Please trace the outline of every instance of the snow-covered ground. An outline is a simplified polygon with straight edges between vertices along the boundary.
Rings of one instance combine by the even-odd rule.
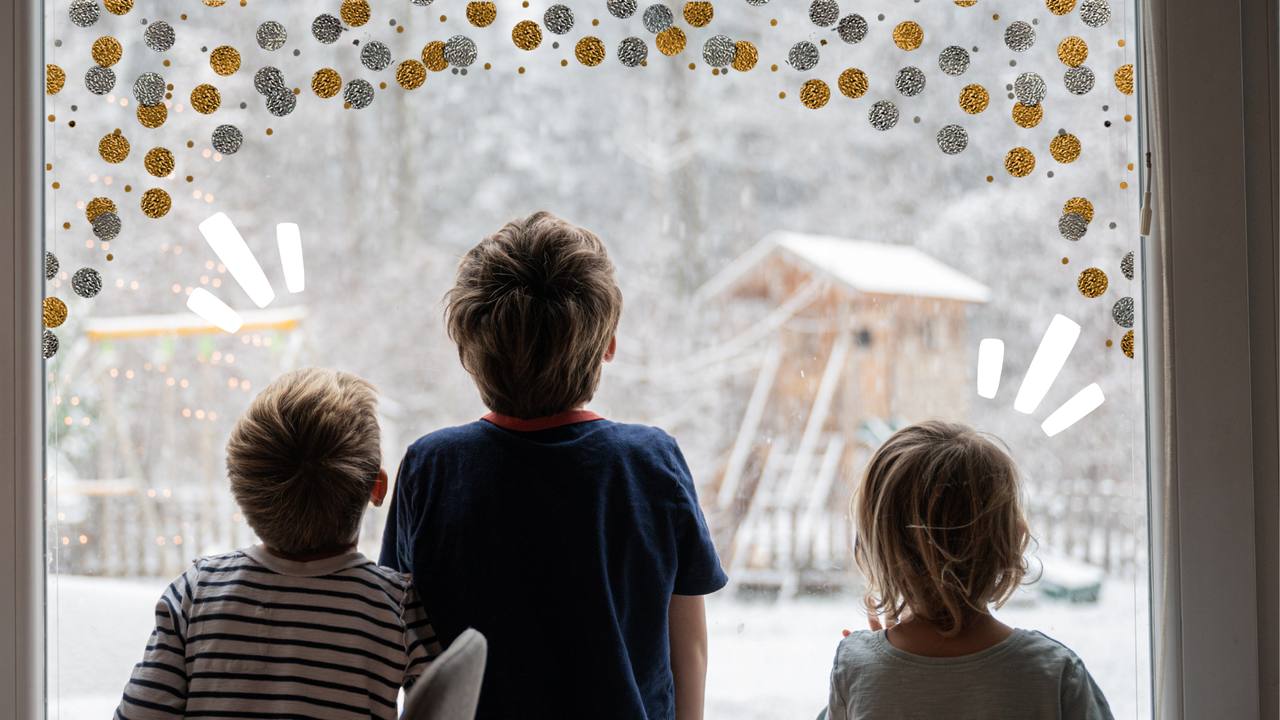
[[[717,595],[709,599],[710,654],[707,701],[708,720],[809,720],[825,705],[831,661],[842,630],[866,627],[856,597],[804,599],[774,602],[744,602]],[[132,667],[140,658],[154,621],[154,607],[166,581],[106,579],[58,575],[50,576],[50,636],[49,716],[51,720],[104,720],[111,717]],[[1108,697],[1117,720],[1150,718],[1147,709],[1145,588],[1131,580],[1111,579],[1104,584],[1099,603],[1073,604],[1025,594],[997,614],[1004,622],[1019,627],[1039,630],[1071,647],[1083,660]]]

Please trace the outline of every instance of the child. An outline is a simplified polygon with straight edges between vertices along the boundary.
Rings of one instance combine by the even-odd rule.
[[[674,440],[659,429],[611,422],[583,408],[598,387],[603,363],[613,359],[622,299],[606,249],[594,234],[541,212],[513,222],[469,251],[446,300],[446,327],[490,412],[481,421],[432,433],[412,444],[400,468],[380,561],[414,574],[414,582],[445,646],[471,625],[489,638],[489,657],[477,717],[481,720],[520,718],[701,719],[707,650],[703,597],[726,584],[684,460]]]
[[[245,518],[264,544],[219,556],[201,558],[166,590],[156,607],[157,622],[142,662],[136,666],[115,717],[130,720],[182,717],[396,718],[398,692],[420,674],[440,649],[408,577],[375,565],[356,550],[355,543],[366,502],[380,504],[387,490],[387,473],[381,469],[380,434],[375,412],[376,396],[369,382],[349,374],[312,368],[287,373],[264,389],[235,424],[227,449],[227,468],[233,494]]]
[[[1027,569],[1022,556],[1030,537],[1019,503],[1019,476],[1012,459],[985,436],[964,425],[934,420],[900,430],[877,451],[853,500],[856,529],[855,557],[868,582],[866,603],[873,630],[849,634],[839,645],[831,678],[828,720],[860,718],[1018,718],[1022,720],[1111,720],[1109,705],[1078,657],[1066,647],[1037,632],[1010,628],[990,616],[989,605],[1001,606],[1019,586]],[[883,612],[890,628],[883,630],[878,619]]]

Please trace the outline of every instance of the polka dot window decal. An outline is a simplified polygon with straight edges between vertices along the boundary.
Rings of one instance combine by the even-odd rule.
[[[904,21],[895,27],[893,34],[893,39],[896,46],[905,51],[912,51],[918,49],[924,41],[924,33],[922,28],[919,24],[912,21]]]

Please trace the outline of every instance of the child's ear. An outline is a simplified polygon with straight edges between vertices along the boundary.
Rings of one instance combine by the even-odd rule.
[[[388,492],[389,484],[389,477],[386,469],[380,469],[371,496],[370,502],[375,507],[381,507]]]
[[[603,358],[604,362],[611,362],[614,358],[616,354],[617,339],[616,341],[616,334],[611,340]]]

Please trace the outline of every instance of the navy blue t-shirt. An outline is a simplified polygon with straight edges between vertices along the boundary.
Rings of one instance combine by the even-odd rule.
[[[527,422],[491,415],[475,423],[433,432],[411,445],[401,465],[389,513],[380,563],[411,574],[439,639],[446,647],[468,627],[475,627],[489,639],[489,655],[477,718],[483,720],[522,718],[667,720],[675,716],[668,636],[668,608],[671,595],[706,595],[727,583],[701,511],[690,472],[674,439],[657,428],[609,422],[583,410]]]

